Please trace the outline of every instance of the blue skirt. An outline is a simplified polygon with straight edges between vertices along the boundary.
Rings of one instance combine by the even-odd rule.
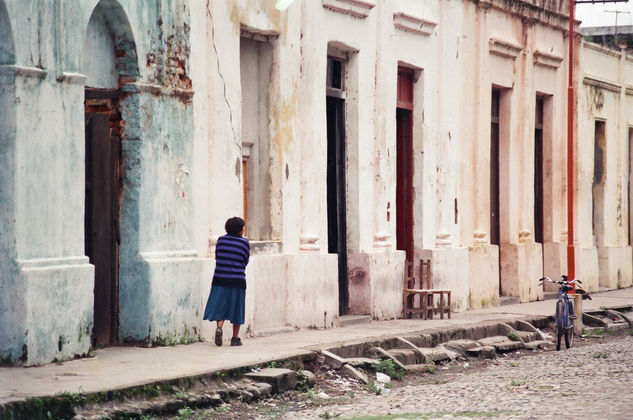
[[[212,286],[209,298],[205,310],[203,320],[216,321],[228,320],[233,324],[244,324],[245,312],[245,289],[224,287],[222,286]]]

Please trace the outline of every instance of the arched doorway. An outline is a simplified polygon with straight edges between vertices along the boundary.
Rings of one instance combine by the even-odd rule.
[[[119,250],[121,242],[121,197],[123,192],[122,151],[121,144],[125,123],[122,118],[120,104],[122,84],[135,79],[138,72],[135,46],[130,26],[124,11],[116,0],[101,0],[95,8],[90,18],[86,36],[83,67],[87,78],[85,93],[85,216],[84,220],[85,236],[85,251],[95,269],[93,344],[100,347],[118,342],[119,287]]]

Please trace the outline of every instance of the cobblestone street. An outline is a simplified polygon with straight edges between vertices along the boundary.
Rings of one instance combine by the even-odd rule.
[[[252,404],[236,403],[172,418],[177,419],[268,419],[272,418],[293,419],[431,419],[442,418],[461,419],[484,418],[519,419],[632,419],[633,395],[630,391],[633,384],[633,337],[628,333],[619,337],[577,339],[575,347],[569,350],[509,353],[492,360],[462,359],[438,367],[435,373],[408,374],[401,380],[393,381],[387,395],[376,395],[370,387],[348,378],[341,377],[326,369],[321,372],[318,386],[304,393],[289,393]]]
[[[487,417],[528,419],[561,418],[618,419],[633,418],[633,396],[630,391],[633,384],[633,337],[628,336],[602,343],[597,342],[558,352],[552,351],[536,353],[517,358],[503,356],[491,362],[484,368],[475,367],[478,361],[469,360],[470,369],[450,368],[450,372],[443,374],[438,370],[442,379],[433,381],[433,375],[427,375],[423,378],[407,376],[402,386],[395,384],[388,395],[358,394],[347,403],[307,409],[286,413],[283,418],[292,419],[347,418],[381,416],[388,418],[450,418],[468,418]]]

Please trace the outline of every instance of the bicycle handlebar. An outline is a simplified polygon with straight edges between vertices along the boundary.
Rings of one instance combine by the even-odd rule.
[[[570,280],[559,280],[555,281],[548,277],[549,276],[545,276],[538,280],[542,283],[545,281],[561,285],[567,285],[576,284],[574,283],[582,284],[582,281],[578,279]]]

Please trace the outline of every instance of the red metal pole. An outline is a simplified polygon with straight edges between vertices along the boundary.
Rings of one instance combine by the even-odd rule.
[[[574,83],[573,79],[574,57],[574,11],[575,5],[574,0],[569,0],[569,44],[568,85],[568,104],[567,133],[567,196],[568,235],[567,256],[567,263],[568,279],[572,281],[575,277],[575,260],[574,237],[574,144]],[[574,283],[572,293],[575,293],[575,285]]]

